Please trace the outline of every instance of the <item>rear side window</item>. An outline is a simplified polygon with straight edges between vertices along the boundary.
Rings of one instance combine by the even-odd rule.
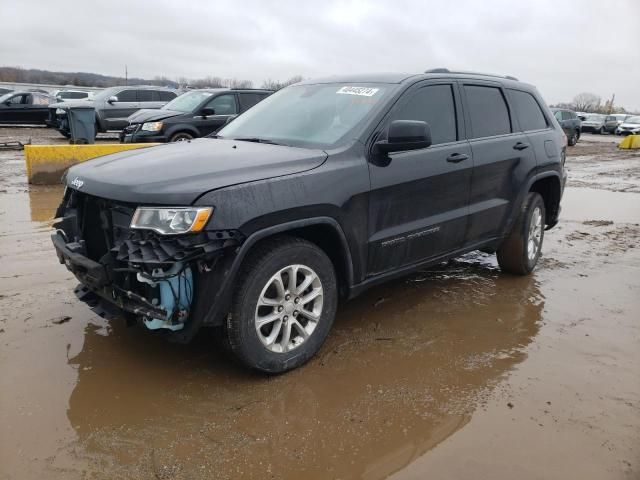
[[[139,90],[137,93],[137,100],[140,102],[146,102],[157,101],[157,98],[154,98],[154,94],[155,92],[151,90]]]
[[[392,120],[413,120],[424,121],[430,125],[433,145],[457,141],[457,129],[455,104],[451,85],[429,85],[421,88],[410,96],[393,115]]]
[[[565,111],[563,111],[562,114],[562,119],[565,120],[569,120],[573,119],[573,116],[571,114],[571,112]]]
[[[500,89],[496,87],[465,85],[464,88],[466,95],[471,123],[472,134],[469,138],[480,138],[506,134],[511,133],[511,123],[507,105]]]
[[[159,91],[157,92],[159,95],[160,101],[167,101],[167,102],[174,99],[177,95],[173,92],[165,91]]]
[[[243,112],[255,105],[265,98],[266,98],[266,95],[257,93],[240,93],[239,98],[241,110]]]
[[[547,121],[539,105],[534,96],[527,92],[516,90],[509,90],[511,100],[522,131],[527,131],[544,129],[548,127]],[[564,111],[563,118],[571,118],[564,116],[567,112]]]
[[[118,102],[136,102],[137,100],[136,90],[124,90],[117,94]]]

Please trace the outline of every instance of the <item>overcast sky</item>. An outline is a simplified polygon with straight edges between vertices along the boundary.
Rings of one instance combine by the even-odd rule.
[[[418,72],[435,67],[509,74],[536,85],[549,103],[571,100],[575,94],[586,91],[607,98],[616,93],[616,104],[640,111],[640,0],[541,0],[519,1],[464,0],[309,1],[240,1],[175,0],[171,1],[0,0],[0,65],[63,71],[82,71],[123,76],[126,63],[131,77],[152,78],[157,75],[196,78],[208,75],[249,79],[258,87],[266,77],[281,80],[299,74],[307,78],[353,72]]]

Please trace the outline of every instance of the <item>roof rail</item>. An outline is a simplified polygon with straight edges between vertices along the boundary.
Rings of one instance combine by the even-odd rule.
[[[462,71],[451,71],[446,68],[434,68],[432,69],[428,69],[423,73],[441,73],[462,74],[475,75],[486,76],[491,77],[504,78],[516,81],[520,81],[516,77],[508,75],[502,75],[483,73],[478,72]]]

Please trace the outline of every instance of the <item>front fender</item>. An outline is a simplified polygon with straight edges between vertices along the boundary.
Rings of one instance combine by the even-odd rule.
[[[336,219],[329,217],[315,217],[301,219],[271,226],[257,231],[250,235],[236,251],[235,255],[226,259],[218,266],[219,270],[217,276],[219,280],[217,285],[210,284],[214,293],[201,324],[210,325],[220,325],[223,319],[223,315],[230,310],[233,296],[233,291],[238,273],[243,262],[253,247],[260,241],[278,234],[282,234],[314,225],[325,225],[334,229],[341,243],[346,262],[345,269],[349,288],[353,285],[353,265],[350,251],[344,231]]]

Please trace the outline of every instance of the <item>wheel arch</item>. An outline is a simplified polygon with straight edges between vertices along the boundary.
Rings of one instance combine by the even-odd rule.
[[[169,127],[166,133],[167,141],[170,141],[170,138],[177,133],[183,132],[188,133],[194,136],[194,138],[200,137],[200,134],[196,128],[191,125],[187,124],[177,124]]]
[[[560,202],[562,194],[562,184],[559,176],[554,171],[547,174],[535,177],[531,180],[527,191],[540,194],[544,202],[546,213],[546,220],[547,228],[553,227],[557,222],[560,211]]]
[[[315,244],[327,254],[336,269],[341,295],[347,295],[353,283],[353,266],[352,257],[346,237],[338,221],[331,217],[313,217],[288,222],[268,227],[250,234],[237,251],[236,255],[225,270],[224,278],[211,303],[210,308],[204,319],[204,324],[215,325],[220,324],[223,315],[229,311],[233,290],[240,269],[249,252],[261,242],[279,235],[289,235],[303,238]]]

